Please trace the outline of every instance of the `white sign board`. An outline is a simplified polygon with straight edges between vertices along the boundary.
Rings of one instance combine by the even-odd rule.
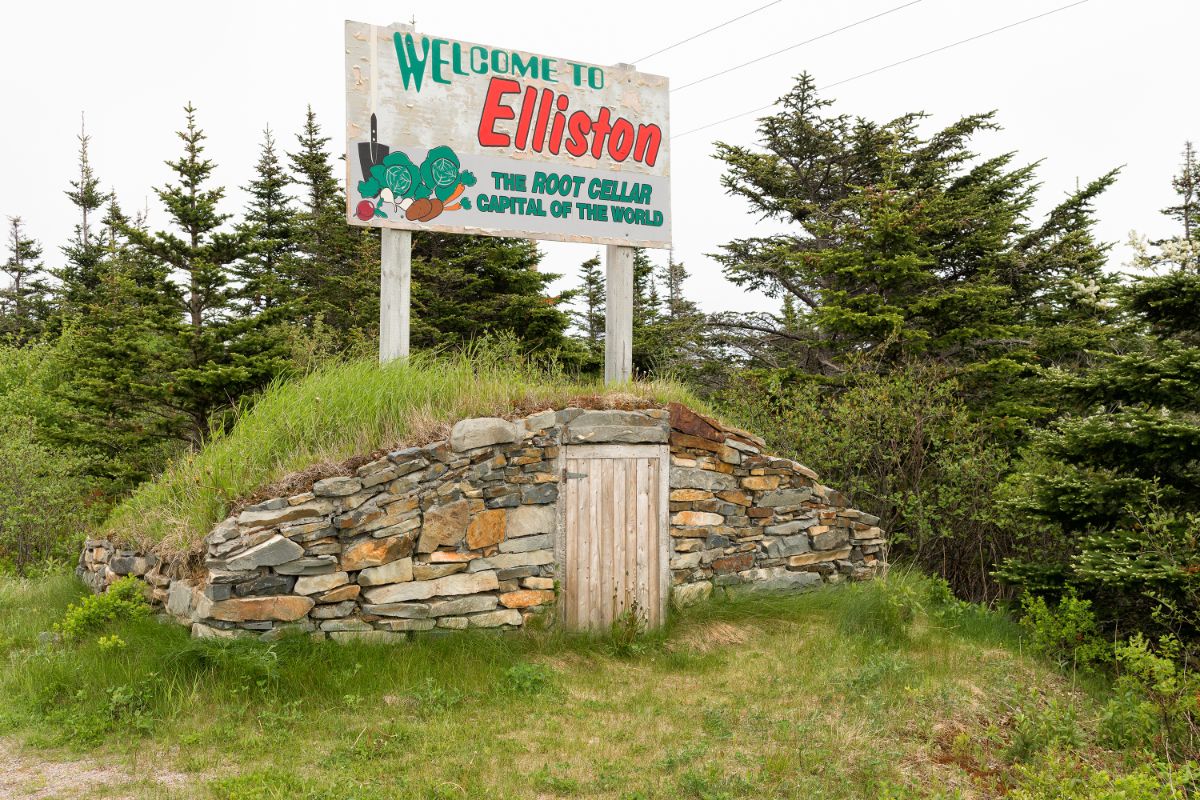
[[[406,25],[383,27],[348,21],[345,29],[347,97],[347,212],[350,223],[369,226],[660,248],[670,247],[668,79],[638,72],[631,67],[609,67],[415,33]]]

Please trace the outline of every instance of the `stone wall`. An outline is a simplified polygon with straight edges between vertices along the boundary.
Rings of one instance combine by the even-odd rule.
[[[674,404],[667,409],[596,411],[574,408],[541,412],[516,421],[488,417],[457,422],[448,440],[392,452],[346,475],[317,480],[306,493],[262,501],[221,522],[205,537],[201,569],[192,569],[184,556],[167,561],[92,539],[86,543],[77,572],[98,592],[123,574],[143,577],[153,600],[199,636],[274,636],[294,629],[337,640],[356,638],[391,640],[434,629],[505,628],[554,623],[557,591],[555,558],[561,446],[575,444],[670,443],[671,578],[674,602],[685,605],[711,593],[714,586],[740,585],[784,591],[847,578],[868,579],[885,565],[885,541],[875,518],[847,507],[841,494],[820,484],[816,474],[796,462],[764,455],[762,440]]]

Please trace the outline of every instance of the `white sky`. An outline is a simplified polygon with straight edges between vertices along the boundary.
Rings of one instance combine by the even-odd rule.
[[[80,112],[86,112],[94,165],[106,185],[114,187],[128,212],[149,201],[153,226],[165,223],[151,188],[168,180],[164,159],[178,157],[183,103],[193,101],[209,137],[207,154],[220,165],[215,177],[230,189],[224,211],[240,212],[263,126],[270,123],[288,149],[310,102],[338,151],[344,146],[343,20],[348,17],[382,25],[416,15],[418,31],[602,64],[627,62],[764,4],[767,0],[718,4],[609,1],[597,4],[496,4],[492,2],[342,3],[327,0],[167,2],[5,2],[0,16],[0,218],[19,214],[45,246],[52,266],[76,219],[64,192],[74,174]],[[882,120],[916,109],[932,113],[931,126],[945,125],[968,113],[997,109],[1004,130],[976,141],[982,153],[1016,150],[1021,161],[1039,160],[1046,207],[1076,184],[1124,164],[1121,180],[1099,204],[1102,238],[1123,243],[1132,229],[1159,237],[1171,229],[1158,210],[1172,202],[1170,185],[1185,138],[1200,138],[1200,109],[1193,96],[1196,30],[1200,28],[1200,4],[1190,0],[1094,0],[1061,13],[838,87],[834,110]],[[794,75],[808,69],[821,86],[1063,5],[1069,0],[923,0],[909,8],[673,95],[671,126],[676,133],[765,104],[786,92]],[[757,223],[743,202],[724,196],[719,184],[721,165],[711,157],[714,138],[740,144],[754,141],[754,115],[671,142],[675,252],[692,273],[686,290],[705,310],[772,308],[776,305],[727,283],[709,254],[731,238],[754,234]],[[642,70],[667,75],[675,86],[899,5],[902,0],[786,1],[638,65]],[[568,274],[557,286],[573,286],[575,268],[597,248],[544,242],[546,270]],[[1120,267],[1124,248],[1117,248],[1112,266]]]

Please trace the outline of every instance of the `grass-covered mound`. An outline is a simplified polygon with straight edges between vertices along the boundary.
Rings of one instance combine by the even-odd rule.
[[[448,434],[450,424],[462,418],[481,416],[511,416],[578,403],[600,408],[679,401],[699,405],[682,386],[664,381],[628,384],[608,393],[598,382],[581,380],[523,362],[518,358],[485,350],[453,355],[420,355],[382,367],[371,359],[332,363],[294,380],[278,381],[256,397],[228,432],[215,432],[202,448],[177,459],[160,477],[144,485],[114,509],[99,533],[104,537],[142,547],[178,552],[195,548],[215,523],[225,517],[237,502],[274,486],[285,491],[288,476],[303,472],[310,478],[345,470],[346,460],[398,445],[423,444]]]

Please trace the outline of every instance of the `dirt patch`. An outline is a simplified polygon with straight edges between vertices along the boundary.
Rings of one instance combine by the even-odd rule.
[[[133,798],[138,794],[120,794],[121,787],[154,785],[179,790],[196,777],[145,766],[129,769],[88,760],[48,760],[23,749],[14,740],[0,738],[0,800],[46,800],[50,798],[74,798],[94,796],[98,787],[109,787],[119,792],[108,796],[115,798]]]
[[[666,644],[666,649],[675,652],[688,652],[698,654],[705,654],[721,648],[745,644],[751,637],[751,631],[744,627],[740,627],[724,622],[712,622],[688,630]]]

